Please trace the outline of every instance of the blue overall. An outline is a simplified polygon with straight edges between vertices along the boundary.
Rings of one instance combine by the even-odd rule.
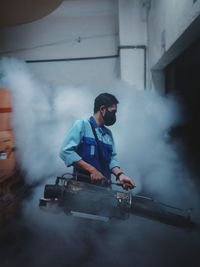
[[[66,135],[60,151],[60,156],[63,160],[67,166],[71,166],[74,163],[82,159],[93,166],[99,171],[107,178],[110,179],[111,177],[111,171],[114,167],[119,166],[116,156],[116,152],[114,142],[111,131],[107,128],[103,126],[104,127],[99,127],[96,123],[94,117],[90,117],[89,120],[77,120],[73,126],[70,130]],[[101,154],[99,155],[97,147],[97,143],[94,136],[90,123],[92,124],[96,132],[99,142],[99,149],[101,149]]]

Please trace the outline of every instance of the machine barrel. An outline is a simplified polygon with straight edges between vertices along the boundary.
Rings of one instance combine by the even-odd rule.
[[[166,224],[173,225],[179,227],[192,227],[195,225],[194,224],[191,219],[191,210],[185,210],[165,204],[165,203],[160,202],[148,197],[140,195],[136,195],[132,197],[131,212],[132,214],[148,218],[154,220],[159,221]]]

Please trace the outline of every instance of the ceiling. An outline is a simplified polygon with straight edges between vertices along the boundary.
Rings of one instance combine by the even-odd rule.
[[[31,22],[39,19],[47,15],[57,8],[62,2],[64,0],[0,0],[0,28],[8,27],[22,24]]]

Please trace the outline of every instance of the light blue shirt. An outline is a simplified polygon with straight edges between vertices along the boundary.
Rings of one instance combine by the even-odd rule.
[[[77,120],[69,131],[65,136],[64,141],[61,147],[60,156],[68,167],[74,164],[73,163],[78,161],[82,159],[88,163],[95,167],[105,175],[108,177],[111,173],[111,170],[115,167],[119,167],[119,163],[117,157],[115,146],[112,134],[110,130],[106,127],[99,127],[95,121],[93,116],[88,120]],[[100,145],[101,151],[104,156],[103,163],[100,164],[101,159],[100,159],[97,147],[97,143],[94,136],[90,122],[94,126]]]

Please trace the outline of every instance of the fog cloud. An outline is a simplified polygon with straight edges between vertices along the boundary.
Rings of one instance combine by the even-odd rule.
[[[11,89],[13,97],[13,127],[16,139],[18,162],[21,168],[25,171],[28,185],[46,177],[46,182],[53,181],[55,176],[67,171],[66,167],[59,157],[59,150],[65,134],[76,119],[87,118],[92,114],[94,98],[101,92],[110,92],[117,96],[120,102],[117,115],[117,122],[111,129],[113,133],[121,166],[125,172],[135,179],[137,186],[135,192],[145,191],[162,199],[184,207],[194,205],[198,207],[197,202],[198,198],[193,183],[185,166],[181,163],[175,147],[170,141],[168,130],[182,119],[179,112],[179,108],[174,97],[164,97],[153,91],[141,91],[117,80],[111,87],[98,89],[87,87],[76,87],[65,85],[51,86],[39,80],[31,73],[26,64],[14,59],[2,59],[0,67],[0,72],[4,74],[0,85]],[[196,250],[190,251],[193,243],[198,244],[198,238],[193,234],[191,240],[187,234],[168,226],[162,225],[158,223],[135,217],[134,220],[115,222],[111,224],[100,226],[94,222],[85,222],[68,217],[63,214],[46,214],[38,209],[38,199],[43,195],[43,186],[35,189],[32,198],[24,202],[24,212],[20,224],[27,227],[31,236],[24,250],[17,259],[20,263],[25,262],[27,257],[33,266],[67,266],[77,265],[82,266],[123,266],[134,264],[138,266],[152,266],[171,266],[175,262],[167,255],[164,242],[168,245],[169,252],[173,257],[188,253],[188,258],[178,259],[178,265],[190,262],[191,258],[196,255]],[[12,266],[11,262],[7,259],[4,266]],[[174,236],[179,240],[174,245]],[[12,247],[13,252],[18,248]],[[182,244],[180,249],[178,243]],[[169,259],[166,263],[164,259]]]

